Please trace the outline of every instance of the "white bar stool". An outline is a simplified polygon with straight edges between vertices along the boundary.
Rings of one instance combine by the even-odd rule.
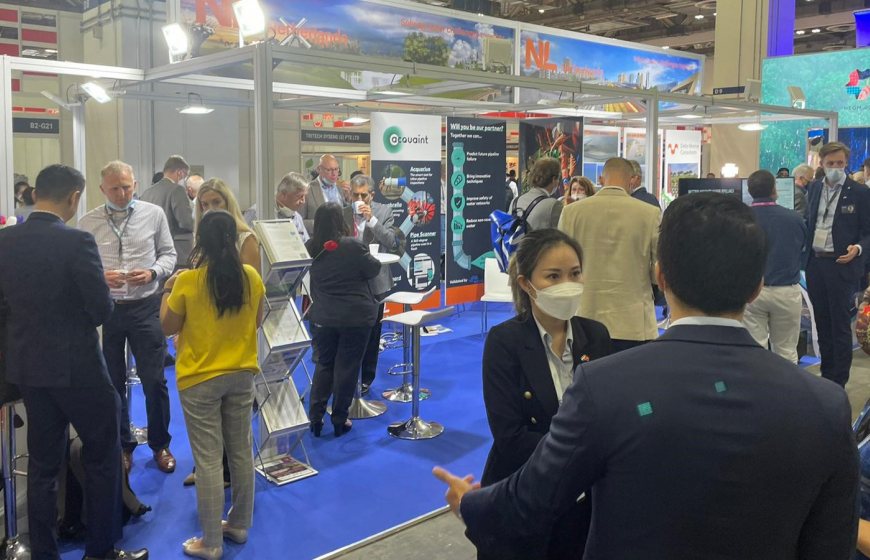
[[[407,403],[413,401],[413,388],[412,383],[413,363],[411,355],[411,328],[403,323],[402,330],[403,362],[392,366],[387,371],[388,375],[402,375],[402,386],[382,392],[382,397],[390,401]],[[383,303],[395,303],[403,305],[403,314],[411,311],[412,305],[417,305],[433,294],[436,288],[433,286],[430,290],[423,292],[396,292],[384,298]],[[429,389],[418,389],[420,401],[430,397],[431,393]]]
[[[454,308],[453,306],[431,312],[422,310],[410,311],[390,317],[384,320],[401,324],[410,328],[412,340],[412,374],[413,378],[412,389],[412,417],[405,422],[394,423],[388,426],[388,432],[391,436],[401,439],[417,440],[434,438],[444,431],[444,426],[436,422],[427,422],[419,417],[421,360],[420,359],[421,343],[420,331],[423,326],[453,314]]]

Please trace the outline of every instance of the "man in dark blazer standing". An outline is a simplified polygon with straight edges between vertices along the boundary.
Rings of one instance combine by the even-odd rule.
[[[193,247],[193,237],[194,221],[186,188],[180,184],[187,178],[190,169],[189,165],[181,156],[173,155],[168,158],[164,165],[163,177],[141,194],[140,199],[161,207],[166,215],[176,252],[176,268],[186,267]]]
[[[641,165],[635,160],[629,160],[633,170],[633,174],[629,184],[629,193],[632,197],[652,205],[660,209],[660,204],[657,198],[645,188],[642,184],[643,179]]]
[[[352,206],[343,207],[343,216],[350,232],[368,248],[374,245],[378,245],[378,252],[400,254],[400,247],[404,246],[404,235],[394,224],[394,218],[390,207],[373,201],[374,189],[374,181],[367,175],[359,174],[350,181]],[[380,304],[377,319],[370,336],[362,362],[361,381],[362,394],[367,395],[376,374],[384,308],[384,304]],[[382,265],[378,276],[368,282],[373,294],[378,301],[383,300],[393,288],[393,279],[390,265]]]
[[[93,236],[63,224],[74,216],[85,181],[79,171],[63,165],[51,165],[41,171],[36,180],[36,208],[26,223],[0,231],[0,262],[11,264],[0,268],[0,300],[5,301],[3,320],[7,330],[7,379],[20,387],[27,415],[29,459],[27,481],[29,526],[33,558],[54,560],[59,558],[56,540],[57,514],[57,477],[65,454],[68,424],[72,424],[83,443],[87,537],[84,559],[146,559],[148,550],[129,552],[114,549],[114,544],[121,536],[121,455],[119,435],[119,399],[110,381],[100,347],[97,329],[110,316],[113,305]]]
[[[467,526],[467,537],[483,550],[510,548],[513,539],[542,532],[585,488],[592,487],[592,524],[585,552],[585,559],[847,560],[853,558],[856,540],[858,468],[856,446],[850,426],[851,410],[845,391],[834,383],[814,376],[760,347],[739,321],[746,304],[760,292],[766,257],[764,234],[748,207],[737,199],[716,193],[700,193],[678,198],[664,213],[658,247],[657,279],[672,308],[671,328],[655,342],[579,366],[549,429],[528,462],[505,481],[476,490],[471,477],[458,478],[437,467],[434,474],[449,484],[447,500]]]
[[[826,178],[811,183],[807,192],[808,201],[807,218],[809,245],[806,257],[806,276],[808,292],[812,304],[820,351],[822,376],[845,386],[849,378],[853,351],[852,342],[851,311],[864,269],[865,253],[870,247],[870,190],[849,178],[845,171],[849,158],[849,148],[840,142],[829,142],[818,151]]]

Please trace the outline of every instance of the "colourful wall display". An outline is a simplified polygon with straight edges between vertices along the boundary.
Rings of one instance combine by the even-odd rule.
[[[267,37],[278,44],[359,55],[383,57],[441,66],[509,74],[513,72],[514,50],[514,29],[477,21],[362,0],[260,0],[267,18]],[[208,35],[201,47],[200,55],[238,45],[238,32],[230,0],[180,0],[180,18],[182,22],[208,27],[202,34]],[[286,64],[275,69],[275,80],[346,89],[368,90],[397,83],[401,76],[360,70],[351,72],[328,68],[293,68]],[[451,94],[455,97],[485,101],[509,101],[510,88],[482,87]],[[402,86],[422,87],[433,80],[410,79],[401,82]]]
[[[656,87],[664,91],[694,94],[700,93],[702,61],[699,57],[686,54],[668,54],[658,49],[651,49],[589,38],[579,35],[559,35],[547,33],[544,27],[537,31],[525,29],[520,33],[520,66],[522,75],[553,79],[580,81],[611,85],[627,89],[649,88]],[[521,102],[534,102],[542,99],[560,100],[563,96],[558,92],[541,92],[525,89],[521,93]],[[636,112],[640,110],[632,101],[610,103],[604,110],[620,112]]]
[[[702,132],[693,130],[666,130],[664,137],[664,171],[663,176],[664,184],[659,198],[664,208],[677,197],[679,192],[679,183],[681,179],[698,179],[700,174]]]
[[[392,210],[395,222],[405,237],[405,250],[398,263],[391,264],[396,290],[424,292],[440,283],[440,222],[441,156],[441,120],[439,116],[380,113],[372,113],[371,154],[372,177],[376,183],[375,201],[388,205]]]
[[[447,171],[448,183],[447,242],[445,260],[446,301],[447,305],[478,301],[483,294],[483,280],[485,259],[493,256],[489,214],[496,209],[505,209],[506,122],[466,118],[447,118]]]
[[[559,160],[561,165],[563,184],[553,195],[560,197],[571,176],[579,173],[582,168],[583,148],[583,120],[574,118],[559,118],[555,119],[536,119],[532,121],[524,121],[519,124],[520,139],[519,144],[520,186],[523,193],[532,188],[528,181],[528,175],[537,160],[541,157],[553,157]]]
[[[839,114],[839,128],[870,127],[870,64],[866,50],[859,49],[786,57],[767,58],[762,63],[762,103],[787,106],[804,104],[807,109],[834,111]],[[761,133],[760,168],[775,170],[781,167],[792,168],[807,160],[807,129],[827,127],[826,121],[818,120],[773,122]]]

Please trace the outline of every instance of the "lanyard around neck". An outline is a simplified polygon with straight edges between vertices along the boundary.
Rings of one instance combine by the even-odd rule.
[[[834,188],[832,188],[830,196],[826,196],[824,188],[825,189],[829,188],[824,186],[822,193],[825,199],[825,209],[823,215],[823,221],[826,221],[828,216],[831,205],[839,198],[837,198],[841,191],[842,186],[840,184]]]
[[[107,222],[111,229],[118,239],[119,244],[118,249],[119,264],[123,262],[123,237],[126,231],[134,209],[130,206],[127,210],[127,215],[122,223],[122,227],[120,228],[116,225],[109,209],[107,205],[105,208]]]

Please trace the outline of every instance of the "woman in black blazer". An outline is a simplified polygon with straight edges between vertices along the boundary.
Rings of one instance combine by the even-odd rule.
[[[517,316],[492,328],[486,339],[483,360],[483,393],[488,420],[494,441],[488,457],[481,481],[484,487],[505,478],[524,465],[548,430],[565,390],[573,378],[573,371],[581,363],[608,355],[612,351],[609,334],[604,324],[576,316],[580,311],[582,251],[578,243],[557,229],[542,229],[525,234],[511,262],[509,274]],[[515,558],[566,560],[582,558],[591,515],[589,493],[556,521],[550,534],[527,540],[516,550]],[[478,559],[490,558],[484,552],[478,551]]]
[[[348,417],[348,410],[352,400],[362,360],[371,330],[377,318],[378,302],[370,290],[368,281],[378,275],[381,265],[361,242],[348,235],[341,207],[335,204],[324,204],[315,212],[313,234],[307,244],[308,252],[315,257],[309,270],[312,302],[308,315],[312,325],[316,362],[310,395],[309,415],[311,430],[316,437],[320,436],[328,398],[333,395],[331,418],[336,438],[350,430],[352,425]]]

